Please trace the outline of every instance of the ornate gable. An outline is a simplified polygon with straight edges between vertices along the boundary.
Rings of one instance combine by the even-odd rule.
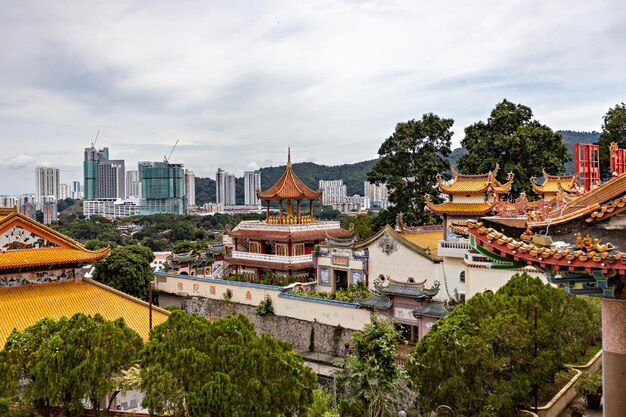
[[[0,250],[7,251],[5,250],[27,249],[51,247],[58,247],[59,245],[47,239],[44,233],[38,233],[26,229],[20,225],[16,225],[4,231],[0,236]]]

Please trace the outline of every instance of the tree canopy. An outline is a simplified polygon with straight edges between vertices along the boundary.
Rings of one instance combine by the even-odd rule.
[[[354,354],[350,355],[345,361],[342,369],[335,374],[339,401],[340,416],[350,416],[381,417],[388,415],[398,415],[398,411],[407,406],[406,402],[410,397],[406,388],[401,383],[405,375],[403,368],[396,362],[398,356],[396,348],[401,339],[400,334],[388,323],[373,321],[365,326],[364,331],[353,333]]]
[[[515,274],[508,283],[495,293],[490,292],[475,295],[464,305],[458,307],[446,317],[439,320],[411,352],[408,370],[420,394],[420,406],[427,412],[442,404],[450,405],[459,415],[496,416],[514,416],[518,408],[530,402],[533,384],[541,385],[550,382],[565,363],[574,361],[599,337],[600,323],[599,312],[589,300],[568,295],[561,289],[554,288],[527,274]],[[590,314],[589,319],[583,319],[585,314]],[[535,330],[535,315],[538,324]]]
[[[386,183],[389,190],[389,201],[395,205],[391,209],[394,219],[396,213],[403,212],[407,221],[424,224],[433,222],[437,220],[424,210],[426,193],[431,195],[436,184],[436,176],[449,168],[448,162],[446,158],[451,153],[451,138],[453,133],[450,129],[454,123],[453,119],[442,118],[432,113],[422,115],[422,119],[398,123],[393,134],[383,142],[378,152],[380,158],[368,175],[368,180],[372,183]]]
[[[79,313],[68,319],[64,317],[58,320],[44,319],[20,332],[14,330],[7,340],[4,348],[0,376],[6,387],[12,387],[13,393],[21,395],[40,407],[47,414],[51,405],[63,405],[69,415],[80,415],[83,409],[83,399],[89,399],[94,410],[99,410],[101,399],[114,388],[114,377],[124,368],[135,362],[143,343],[138,334],[126,326],[123,319],[112,321],[105,320],[101,315],[89,316]]]
[[[554,132],[547,126],[532,118],[533,114],[529,107],[511,102],[506,99],[496,105],[486,122],[480,121],[465,128],[465,137],[460,144],[469,152],[459,158],[458,166],[461,171],[468,174],[481,174],[493,170],[497,163],[501,167],[496,178],[504,183],[508,172],[515,173],[515,181],[512,188],[512,196],[516,197],[524,191],[530,198],[532,190],[529,178],[542,176],[542,167],[550,174],[558,175],[564,173],[564,166],[571,158],[560,134]]]
[[[175,416],[270,416],[300,414],[311,404],[316,381],[315,373],[303,365],[303,359],[293,351],[293,346],[266,333],[258,337],[250,320],[242,316],[231,316],[211,322],[204,318],[175,310],[167,321],[153,330],[142,354],[142,388],[147,392],[143,404],[153,413],[170,413]]]
[[[607,178],[611,177],[609,155],[610,155],[609,148],[611,142],[616,142],[620,148],[626,148],[626,104],[622,103],[610,108],[604,116],[601,135],[598,141],[600,156],[600,164],[601,174],[603,178]]]
[[[143,300],[147,300],[148,284],[153,278],[153,273],[150,264],[154,258],[152,251],[148,247],[137,245],[132,245],[113,249],[110,255],[106,258],[95,263],[96,270],[94,275],[94,279],[120,291]]]

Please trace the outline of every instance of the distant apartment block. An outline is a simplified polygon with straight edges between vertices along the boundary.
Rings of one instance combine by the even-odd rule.
[[[333,208],[344,212],[357,211],[369,210],[371,207],[371,203],[369,198],[364,196],[356,195],[346,197],[343,203],[333,205]]]
[[[244,204],[247,206],[256,206],[260,205],[260,200],[257,196],[257,190],[261,190],[261,175],[259,171],[249,171],[244,173]]]
[[[18,205],[18,200],[16,196],[2,195],[4,196],[0,196],[0,207],[14,207]]]
[[[141,186],[140,215],[148,215],[158,213],[165,213],[184,214],[184,169],[183,164],[178,164],[166,162],[139,162],[138,167]]]
[[[370,203],[372,207],[377,207],[383,209],[387,209],[389,205],[388,196],[388,189],[385,183],[382,183],[379,185],[365,181],[364,184],[364,196],[370,198]]]
[[[97,189],[98,169],[98,165],[102,162],[109,160],[109,149],[106,147],[99,150],[93,146],[89,148],[85,148],[84,153],[83,171],[84,177],[84,198],[87,200],[91,200],[97,198],[96,189]]]
[[[122,217],[134,216],[140,214],[140,210],[138,205],[132,201],[127,201],[120,199],[98,199],[94,200],[83,200],[83,214],[88,218],[94,215],[96,215],[111,219]]]
[[[35,172],[36,187],[35,188],[35,195],[36,203],[40,208],[43,203],[45,198],[54,198],[55,200],[59,198],[60,175],[60,171],[58,168],[50,167],[36,167]]]
[[[72,183],[71,194],[71,198],[76,200],[77,199],[82,199],[83,195],[81,183],[80,181],[73,181]]]
[[[236,180],[235,176],[230,174],[226,171],[218,168],[216,175],[216,203],[221,204],[225,206],[234,205],[236,204]]]
[[[97,165],[96,194],[95,199],[108,199],[125,198],[125,167],[124,160],[109,160],[105,161],[100,161]]]
[[[50,224],[58,219],[57,199],[51,196],[47,196],[49,197],[44,197],[41,203],[41,210],[43,214],[43,224],[49,225]]]
[[[68,184],[60,184],[59,189],[59,195],[58,199],[60,200],[64,200],[68,198],[70,198],[71,194],[70,189],[70,185]]]
[[[184,194],[187,207],[195,207],[196,203],[195,198],[195,173],[191,170],[187,169],[185,170],[184,185]]]
[[[323,190],[322,199],[322,205],[334,205],[341,204],[345,201],[347,194],[347,186],[343,184],[343,179],[337,180],[319,180],[319,188]]]
[[[141,184],[139,176],[139,170],[130,170],[126,172],[126,198],[141,198]]]

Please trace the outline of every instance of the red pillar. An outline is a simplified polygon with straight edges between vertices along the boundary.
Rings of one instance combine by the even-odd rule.
[[[282,200],[280,200],[279,203],[279,223],[282,224],[283,224],[283,207]]]

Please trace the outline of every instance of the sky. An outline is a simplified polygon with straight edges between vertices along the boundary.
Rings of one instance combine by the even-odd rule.
[[[459,146],[465,126],[487,118],[492,108],[504,98],[530,107],[538,120],[554,129],[600,131],[603,116],[609,108],[626,100],[626,1],[595,0],[395,1],[322,0],[318,1],[205,0],[149,1],[20,1],[0,0],[0,20],[0,194],[35,192],[35,166],[58,166],[63,184],[82,179],[83,153],[99,133],[96,147],[109,147],[111,159],[125,159],[127,169],[136,169],[137,161],[161,161],[178,139],[179,143],[169,160],[182,163],[201,177],[214,176],[218,166],[240,176],[245,170],[285,164],[288,145],[292,147],[292,162],[310,161],[330,165],[374,159],[383,140],[392,134],[396,124],[430,112],[455,120],[453,143]]]

